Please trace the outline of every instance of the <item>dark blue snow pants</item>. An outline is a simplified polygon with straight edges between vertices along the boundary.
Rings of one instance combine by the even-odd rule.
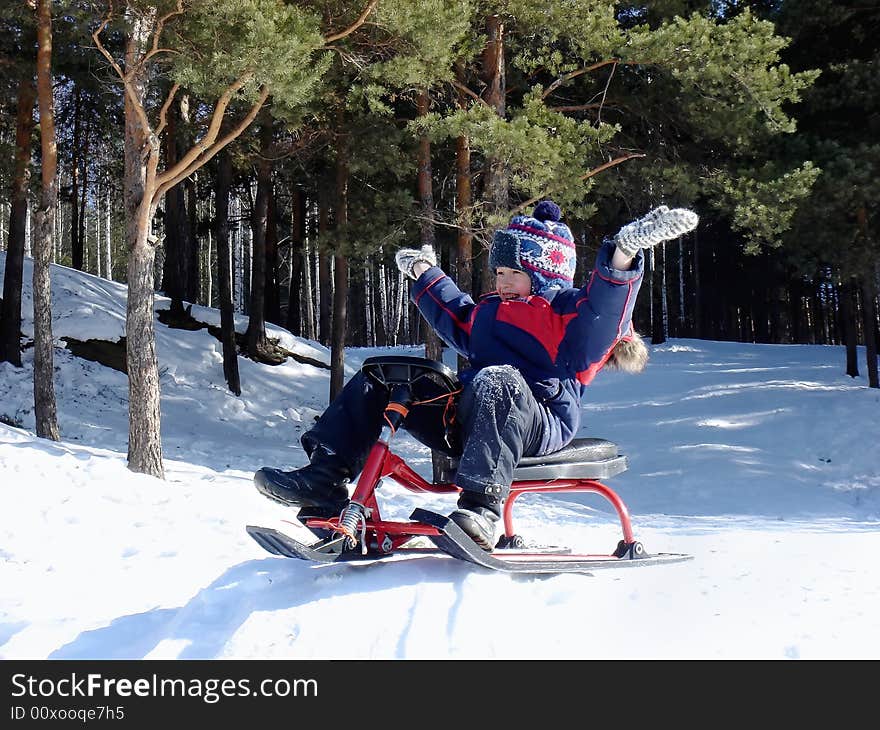
[[[444,409],[427,405],[412,407],[402,426],[423,445],[460,459],[455,484],[463,490],[504,498],[508,493],[514,469],[521,457],[537,454],[542,440],[542,408],[518,370],[510,366],[492,366],[480,370],[459,395],[454,419],[444,418]],[[355,475],[361,471],[370,449],[379,436],[389,393],[359,371],[353,376],[311,429],[302,436],[302,444],[309,455],[320,445],[342,459]]]

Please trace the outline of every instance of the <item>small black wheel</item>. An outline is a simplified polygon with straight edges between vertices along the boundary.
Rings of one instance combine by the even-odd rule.
[[[523,549],[526,547],[526,543],[523,537],[519,535],[513,535],[509,537],[503,535],[498,541],[495,547],[497,549]]]
[[[647,554],[643,545],[639,542],[627,543],[623,540],[620,540],[613,554],[615,557],[623,559],[638,559],[646,556]]]

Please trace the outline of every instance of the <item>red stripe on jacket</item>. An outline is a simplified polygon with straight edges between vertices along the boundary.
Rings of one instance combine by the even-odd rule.
[[[502,301],[497,308],[496,321],[508,324],[526,332],[540,342],[554,363],[568,323],[577,314],[561,315],[554,312],[549,302],[541,296],[531,296],[524,300]]]

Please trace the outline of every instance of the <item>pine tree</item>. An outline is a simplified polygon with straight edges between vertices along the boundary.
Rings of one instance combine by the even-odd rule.
[[[785,151],[792,156],[809,156],[822,171],[807,202],[799,209],[790,235],[786,239],[786,249],[804,273],[831,266],[846,299],[857,292],[861,307],[845,307],[847,338],[847,372],[854,373],[856,322],[851,321],[860,309],[867,357],[866,364],[870,387],[878,387],[876,285],[880,222],[880,104],[880,44],[877,40],[880,29],[880,8],[876,4],[840,3],[827,0],[806,0],[802,2],[783,2],[776,17],[780,30],[793,38],[788,57],[792,67],[819,66],[823,72],[812,89],[805,96],[803,110],[799,112],[800,132]]]
[[[38,436],[55,440],[60,439],[54,384],[54,342],[52,327],[50,265],[52,244],[52,227],[57,199],[57,163],[52,68],[52,31],[51,0],[36,0],[38,49],[36,73],[40,120],[41,158],[41,199],[35,215],[33,282],[34,334],[34,396],[36,431]]]
[[[111,9],[92,37],[123,84],[126,101],[125,140],[126,237],[128,252],[127,358],[129,382],[129,468],[135,471],[163,477],[160,425],[160,397],[153,325],[153,270],[157,240],[149,230],[160,201],[167,191],[192,174],[237,137],[251,123],[272,92],[293,107],[307,99],[326,65],[314,55],[323,42],[314,16],[295,7],[278,5],[270,0],[240,0],[224,3],[198,2],[186,7],[182,0],[171,3],[127,1],[123,18],[116,18]],[[204,96],[216,99],[205,131],[173,167],[161,169],[161,134],[166,130],[168,110],[181,88],[191,89]],[[159,109],[151,109],[150,82],[161,66],[167,66],[174,80]],[[101,39],[106,28],[120,19],[125,39],[124,59],[114,58]],[[219,135],[228,108],[239,98],[247,105],[244,113],[223,137]]]
[[[0,40],[3,64],[3,89],[9,109],[15,109],[14,123],[7,136],[14,141],[4,158],[13,162],[1,177],[8,182],[9,198],[9,212],[6,261],[4,276],[2,306],[0,310],[0,359],[21,368],[21,303],[25,241],[25,226],[28,209],[28,191],[31,174],[32,134],[34,123],[34,108],[37,93],[34,78],[36,59],[33,50],[36,44],[36,25],[34,13],[22,4],[0,20]]]

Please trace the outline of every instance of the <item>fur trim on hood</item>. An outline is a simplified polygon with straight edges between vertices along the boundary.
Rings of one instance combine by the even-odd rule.
[[[629,373],[640,373],[645,369],[649,356],[648,349],[642,337],[633,330],[632,336],[618,341],[614,347],[606,364],[608,368]]]

